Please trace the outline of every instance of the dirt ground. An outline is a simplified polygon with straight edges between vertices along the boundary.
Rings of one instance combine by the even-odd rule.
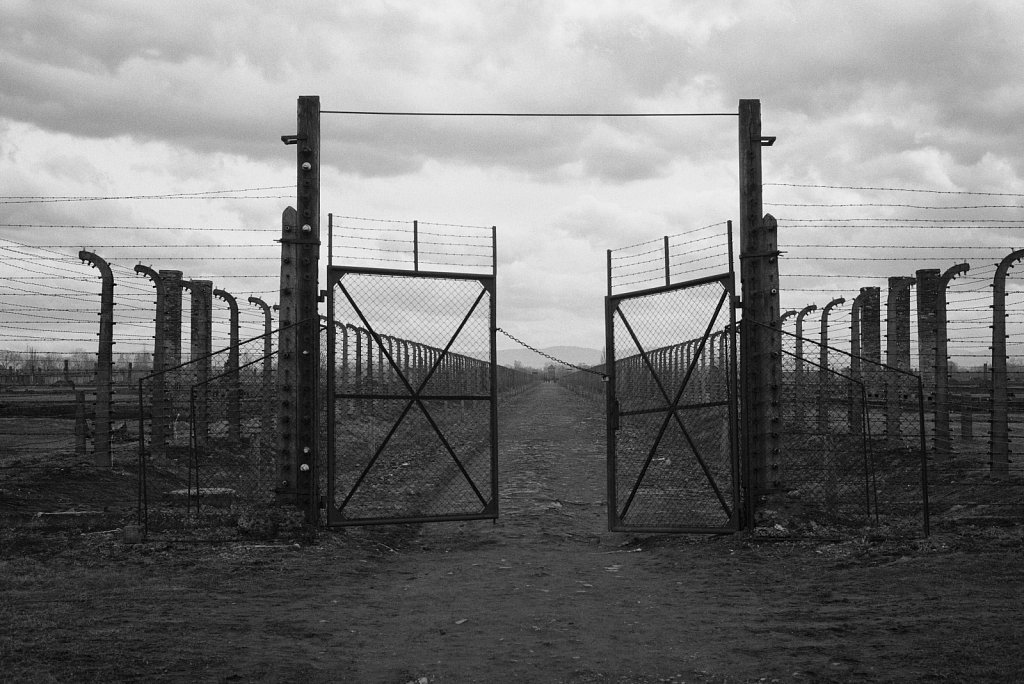
[[[501,430],[501,515],[499,521],[353,529],[322,533],[316,543],[124,544],[117,532],[6,533],[0,555],[0,681],[417,682],[911,682],[1024,681],[1024,545],[1021,526],[947,531],[919,540],[772,541],[742,536],[680,537],[606,533],[603,416],[555,384],[542,383],[510,410]]]

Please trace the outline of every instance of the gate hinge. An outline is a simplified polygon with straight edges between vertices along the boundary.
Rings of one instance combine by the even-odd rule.
[[[613,404],[611,409],[610,420],[612,430],[618,431],[620,427],[619,414],[619,404],[618,400],[613,400]]]

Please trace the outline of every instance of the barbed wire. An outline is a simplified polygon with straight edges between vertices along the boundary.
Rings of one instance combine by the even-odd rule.
[[[280,228],[215,227],[205,226],[152,226],[130,225],[96,225],[74,224],[33,224],[11,223],[0,223],[0,228],[28,228],[117,230],[146,231],[181,231],[204,232],[280,232]]]
[[[672,234],[658,238],[653,238],[632,244],[612,249],[612,259],[624,258],[628,258],[628,256],[617,257],[615,253],[651,244],[657,244],[660,246],[651,251],[657,251],[664,242],[664,237],[668,237],[670,239],[692,234],[707,229],[727,226],[729,222],[724,221],[706,225]],[[715,236],[709,236],[701,239],[714,239]]]
[[[978,246],[968,245],[960,246],[938,245],[905,245],[883,244],[861,244],[807,243],[803,244],[793,243],[780,243],[779,249],[804,248],[817,248],[833,250],[838,249],[855,249],[919,250],[926,249],[953,251],[976,251],[985,250],[990,251],[1003,250],[1010,252],[1017,248],[1010,246]]]
[[[808,224],[814,227],[826,227],[830,223],[852,223],[864,221],[876,221],[887,227],[893,227],[892,224],[907,223],[908,227],[919,224],[936,222],[934,218],[861,217],[816,217],[812,218],[776,217],[778,223],[781,228],[786,222]],[[1010,227],[1019,227],[1024,226],[1024,219],[984,219],[972,217],[963,219],[951,218],[942,219],[943,223],[977,223],[1014,224]],[[927,227],[937,228],[940,226],[936,225]],[[955,226],[961,228],[964,226]]]
[[[834,190],[835,189],[873,191],[902,192],[947,195],[1005,196],[1010,197],[1024,197],[1024,193],[1008,193],[927,189],[902,188],[894,187],[866,186],[835,185],[785,182],[763,182],[763,187],[792,187],[826,189]]]
[[[108,196],[98,195],[65,196],[55,195],[46,196],[12,195],[0,195],[0,204],[48,203],[57,202],[92,201],[131,200],[202,199],[275,199],[287,198],[287,195],[264,196],[253,197],[249,196],[238,197],[233,195],[242,192],[258,192],[272,190],[290,189],[295,186],[269,186],[237,189],[206,191],[131,195],[112,195]]]
[[[995,205],[917,205],[901,203],[881,203],[877,202],[865,203],[795,203],[769,202],[765,201],[764,206],[813,208],[861,208],[865,207],[884,208],[903,208],[928,210],[1009,209],[1021,210],[1024,206],[1001,204]]]

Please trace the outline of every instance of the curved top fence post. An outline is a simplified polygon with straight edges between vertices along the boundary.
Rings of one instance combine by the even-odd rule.
[[[153,378],[150,382],[151,436],[150,444],[152,452],[155,456],[162,457],[166,455],[166,444],[170,426],[170,407],[166,396],[165,378],[161,372],[168,367],[167,360],[166,326],[167,312],[167,284],[158,272],[150,267],[140,264],[134,266],[134,271],[149,278],[156,289],[156,300],[154,324],[154,344],[152,358],[152,368]],[[142,400],[140,388],[140,401]]]
[[[796,358],[795,365],[795,369],[798,374],[802,372],[804,364],[803,353],[803,326],[804,320],[809,313],[817,310],[816,304],[811,304],[800,310],[796,317],[795,333],[796,337],[795,342],[795,354]]]
[[[228,379],[229,389],[227,413],[229,438],[232,442],[238,442],[241,435],[241,420],[239,362],[239,311],[237,301],[234,296],[222,289],[214,289],[212,295],[224,301],[229,305],[229,346],[227,362],[224,371],[229,374]]]
[[[841,297],[831,300],[822,310],[820,325],[819,372],[818,407],[818,430],[823,434],[828,430],[829,416],[829,411],[826,404],[828,363],[829,359],[828,344],[828,321],[831,310],[835,307],[845,303],[845,299]]]
[[[820,328],[821,366],[827,369],[828,324],[829,314],[834,307],[841,305],[845,303],[846,299],[841,297],[831,300],[822,310]]]
[[[112,390],[113,311],[114,304],[113,297],[114,280],[112,272],[107,262],[96,254],[83,250],[78,253],[80,259],[94,267],[100,272],[102,280],[99,340],[96,371],[96,400],[94,424],[94,449],[95,465],[107,468],[112,465],[110,446],[110,409]]]
[[[966,273],[969,269],[969,264],[963,263],[949,268],[940,276],[937,297],[936,315],[935,386],[935,453],[940,456],[948,456],[952,448],[950,428],[949,380],[947,293],[948,284],[957,276]]]
[[[1024,257],[1024,250],[1017,250],[1008,255],[998,264],[993,283],[992,365],[992,376],[990,468],[993,475],[1002,478],[1009,477],[1009,467],[1008,392],[1006,342],[1005,282],[1009,269],[1018,261]]]

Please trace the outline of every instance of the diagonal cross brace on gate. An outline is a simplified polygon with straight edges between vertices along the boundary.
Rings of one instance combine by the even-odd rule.
[[[672,399],[662,381],[644,346],[625,315],[616,302],[615,309],[638,350],[639,354],[666,403],[665,407],[624,412],[618,415],[634,415],[645,413],[665,411],[665,414],[654,442],[649,450],[638,476],[622,509],[618,514],[619,519],[624,519],[643,481],[649,467],[656,454],[671,421],[675,421],[691,449],[707,480],[727,517],[732,519],[733,511],[701,453],[700,449],[679,416],[678,410],[689,406],[680,406],[680,402],[720,312],[731,294],[724,288],[714,313],[710,318],[704,333],[699,342],[680,385]],[[699,406],[728,406],[728,401],[704,403]],[[721,279],[716,277],[707,280],[711,282]]]
[[[606,299],[606,347],[608,351],[608,528],[613,531],[711,533],[736,531],[740,523],[736,340],[737,333],[734,275],[731,270],[717,275],[619,294],[609,293]],[[717,352],[708,352],[720,335]]]
[[[497,441],[497,391],[499,386],[495,342],[495,279],[493,274],[420,271],[354,266],[332,267],[328,269],[329,349],[327,445],[329,501],[327,524],[336,526],[431,522],[496,518],[498,514]],[[355,348],[333,335],[334,328],[350,329],[358,335]]]
[[[409,392],[405,395],[374,395],[374,398],[387,399],[408,399],[406,404],[345,498],[338,508],[343,510],[374,466],[414,405],[418,406],[433,430],[484,508],[488,507],[488,502],[474,482],[471,476],[423,402],[423,391],[443,361],[449,354],[451,347],[473,315],[488,290],[482,289],[455,331],[448,340],[441,354],[438,355],[417,388],[413,387],[378,332],[374,328],[343,283],[339,279],[338,286],[368,332],[375,340],[394,371]],[[490,399],[489,395],[480,397],[461,395],[456,396],[438,395],[428,397],[434,399]]]

